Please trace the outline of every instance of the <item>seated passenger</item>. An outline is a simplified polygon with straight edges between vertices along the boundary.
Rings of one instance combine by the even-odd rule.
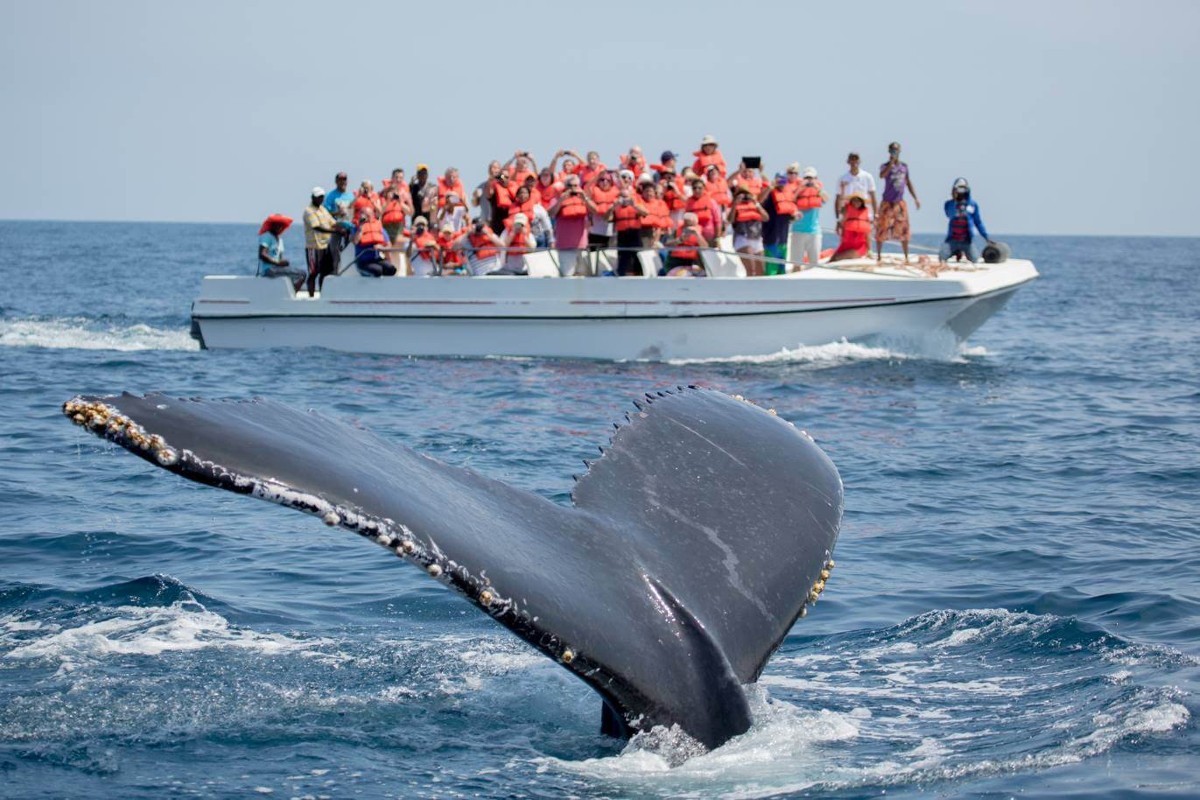
[[[504,266],[490,274],[519,275],[527,275],[528,271],[524,261],[524,255],[532,250],[534,246],[534,240],[529,231],[529,218],[523,213],[518,213],[511,220],[511,224],[501,237],[506,252]]]
[[[451,166],[445,170],[444,175],[437,178],[437,199],[436,203],[439,210],[445,206],[449,195],[453,194],[460,198],[466,198],[465,188],[460,178],[457,168]]]
[[[842,216],[837,225],[837,231],[840,237],[839,245],[831,257],[830,262],[865,257],[869,250],[869,235],[872,229],[870,210],[865,196],[858,191],[849,196]]]
[[[727,215],[727,221],[733,228],[734,235],[733,244],[734,248],[740,255],[747,277],[763,276],[763,261],[759,256],[764,252],[763,233],[763,224],[768,218],[768,214],[747,188],[739,188],[734,203]]]
[[[361,184],[352,205],[355,221],[360,219],[363,208],[370,206],[376,218],[382,217],[383,208],[380,196],[374,190],[372,182],[365,179]]]
[[[406,252],[412,275],[418,277],[428,277],[440,273],[440,267],[438,263],[438,255],[440,251],[436,236],[429,231],[428,220],[423,216],[419,216],[414,220],[412,232],[407,245]]]
[[[725,211],[733,204],[732,194],[727,181],[719,174],[717,165],[711,165],[707,168],[706,177],[706,189],[709,196]]]
[[[355,264],[360,274],[370,277],[393,276],[397,273],[396,267],[389,263],[379,249],[390,244],[387,234],[371,207],[367,206],[362,209],[358,226],[353,237],[355,248]]]
[[[467,233],[466,229],[457,231],[449,224],[442,224],[437,237],[441,263],[441,275],[446,276],[467,274],[462,251],[456,247],[458,241],[466,237]]]
[[[466,254],[468,270],[472,276],[486,275],[502,268],[502,262],[500,255],[504,243],[481,218],[476,218],[473,223],[469,233],[455,242],[453,246],[455,250]]]
[[[947,235],[939,251],[939,261],[945,264],[952,256],[960,260],[965,256],[969,262],[979,261],[979,255],[973,243],[972,227],[990,244],[990,238],[982,221],[978,204],[971,199],[970,187],[965,178],[958,178],[952,186],[951,199],[945,202],[944,210],[949,221]]]
[[[258,241],[258,264],[257,275],[265,277],[289,277],[295,290],[299,290],[307,278],[307,270],[291,266],[290,261],[284,257],[284,246],[281,236],[290,226],[292,222],[291,218],[278,214],[271,214],[260,226]]]
[[[668,253],[667,261],[659,275],[671,277],[703,277],[707,274],[701,265],[700,248],[705,247],[709,244],[701,232],[697,214],[690,212],[684,212],[683,220],[675,235],[669,243],[671,247]]]

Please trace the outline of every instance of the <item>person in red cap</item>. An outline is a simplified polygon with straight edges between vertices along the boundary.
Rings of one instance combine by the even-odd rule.
[[[278,277],[287,277],[291,279],[294,290],[298,290],[307,278],[307,271],[298,267],[292,267],[288,259],[284,257],[284,244],[280,236],[293,224],[291,218],[281,214],[272,214],[266,218],[260,227],[258,239],[258,275],[269,278]]]

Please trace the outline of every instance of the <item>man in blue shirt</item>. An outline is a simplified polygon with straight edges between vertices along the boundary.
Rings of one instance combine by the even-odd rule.
[[[943,263],[956,256],[960,259],[965,256],[971,262],[978,261],[979,255],[973,243],[972,226],[986,242],[991,240],[981,219],[979,205],[971,199],[970,187],[965,178],[958,178],[953,185],[950,200],[945,201],[944,210],[949,221],[947,235],[939,251],[939,259]]]
[[[335,189],[328,193],[324,202],[325,207],[336,221],[354,222],[351,218],[351,211],[355,197],[354,192],[347,189],[348,181],[347,173],[339,172],[335,177]]]

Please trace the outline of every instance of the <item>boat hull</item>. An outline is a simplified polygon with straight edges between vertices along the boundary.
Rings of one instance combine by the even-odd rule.
[[[286,280],[210,277],[193,308],[193,320],[207,348],[322,347],[339,351],[420,356],[517,356],[647,360],[722,358],[771,354],[805,345],[884,338],[917,338],[944,331],[961,340],[1001,308],[1019,287],[1038,275],[1029,261],[933,278],[862,271],[817,269],[774,278],[638,279],[547,279],[525,278],[372,279],[345,276],[329,279],[320,298],[294,297]]]

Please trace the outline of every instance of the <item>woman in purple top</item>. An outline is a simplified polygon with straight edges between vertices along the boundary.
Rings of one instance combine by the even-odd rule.
[[[909,260],[908,250],[911,233],[905,195],[906,190],[913,196],[916,209],[920,210],[920,203],[912,183],[908,165],[900,160],[900,143],[893,142],[888,146],[889,160],[881,166],[879,173],[880,179],[883,183],[883,196],[876,218],[877,260],[881,260],[883,242],[888,241],[900,241],[906,264]]]

